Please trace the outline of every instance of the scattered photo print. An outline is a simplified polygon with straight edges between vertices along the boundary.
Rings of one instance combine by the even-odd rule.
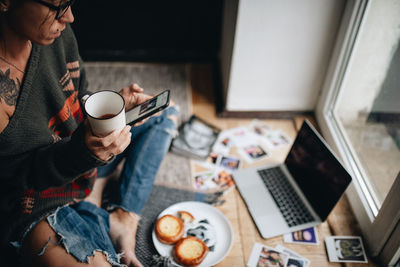
[[[199,173],[209,171],[215,171],[216,167],[218,167],[219,166],[222,155],[218,153],[212,152],[211,152],[208,157],[204,160],[194,160],[192,161],[195,167],[196,167],[195,170],[192,170],[192,173]],[[205,169],[206,170],[201,170],[201,169]],[[201,167],[200,169],[197,167]]]
[[[284,267],[285,265],[285,261],[280,252],[263,247],[261,252],[257,263],[257,267],[273,267],[271,266]]]
[[[274,248],[277,250],[281,252],[285,253],[289,255],[288,263],[287,266],[291,266],[293,267],[297,266],[306,267],[309,265],[310,261],[306,258],[295,252],[279,244]]]
[[[206,162],[211,164],[216,165],[218,164],[220,158],[220,154],[212,152],[211,152],[206,161]]]
[[[235,184],[234,185],[234,181],[232,175],[224,170],[223,170],[219,172],[218,173],[215,179],[215,183],[222,189],[225,191],[226,191],[233,188]]]
[[[290,256],[287,263],[287,267],[306,267],[306,262],[304,260],[296,258],[291,258]]]
[[[196,189],[200,190],[217,189],[218,187],[218,185],[214,182],[213,177],[214,179],[215,175],[214,171],[208,171],[210,172],[199,173],[194,175],[195,187]]]
[[[221,144],[225,147],[230,147],[232,144],[232,139],[228,137],[224,138],[222,141],[221,139]]]
[[[229,156],[221,156],[219,163],[219,165],[228,171],[231,172],[235,170],[239,169],[241,161],[240,159],[235,157]]]
[[[198,173],[194,175],[194,181],[195,189],[202,191],[212,190],[213,191],[227,191],[233,188],[234,186],[234,182],[233,178],[231,174],[222,169],[217,169],[210,171],[206,172]]]
[[[317,232],[315,227],[312,227],[297,231],[287,234],[284,235],[284,242],[291,243],[310,244],[314,245],[318,245],[319,244]]]
[[[264,159],[264,158],[269,156],[268,152],[260,145],[258,144],[254,144],[248,146],[242,147],[238,150],[239,154],[249,163],[252,163],[259,160]]]
[[[267,124],[260,121],[256,119],[253,119],[249,125],[250,132],[251,131],[257,134],[257,135],[264,136],[270,131],[271,131],[271,127]]]
[[[255,133],[249,131],[249,129],[245,127],[238,127],[231,132],[231,136],[233,140],[235,146],[244,147],[242,146],[247,146],[253,143],[255,142],[253,141],[259,138]]]
[[[259,243],[255,243],[247,265],[247,266],[252,267],[285,267],[287,264],[288,258],[289,258],[287,254],[278,251],[274,249],[267,246],[265,246]]]
[[[277,148],[281,146],[288,145],[291,143],[291,139],[285,134],[281,131],[277,130],[279,131],[272,131],[268,132],[265,136],[265,141],[270,148]]]
[[[205,160],[211,151],[212,148],[217,139],[220,130],[214,126],[210,125],[196,116],[192,115],[188,121],[183,123],[179,129],[179,134],[173,141],[170,150],[178,154],[194,158],[200,160]]]
[[[236,146],[242,146],[247,145],[252,142],[254,142],[254,139],[258,137],[253,133],[249,131],[250,130],[246,127],[235,127],[237,128],[233,128],[226,130],[225,130],[220,133],[216,142],[214,145],[213,150],[214,152],[224,154],[229,154],[230,151],[229,151],[231,147]]]
[[[222,139],[220,138],[218,138],[214,145],[212,149],[213,152],[217,154],[229,154],[231,146],[233,146],[233,142],[227,137],[226,137]]]
[[[329,259],[332,262],[361,262],[366,263],[367,259],[361,238],[356,236],[333,236],[329,237],[326,237],[325,241]]]

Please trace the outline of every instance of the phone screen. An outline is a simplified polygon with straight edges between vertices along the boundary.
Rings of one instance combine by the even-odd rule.
[[[126,112],[126,118],[127,124],[135,123],[136,122],[143,119],[168,106],[169,102],[169,90],[166,90],[160,94],[150,99]]]

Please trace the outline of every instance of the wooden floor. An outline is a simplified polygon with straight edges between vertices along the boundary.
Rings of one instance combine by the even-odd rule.
[[[329,263],[325,248],[324,240],[326,236],[335,235],[360,235],[360,230],[349,205],[347,198],[343,197],[330,215],[327,221],[317,227],[319,240],[320,245],[301,245],[284,243],[282,236],[269,239],[263,239],[257,230],[246,207],[246,206],[237,190],[232,190],[225,196],[227,202],[219,208],[229,219],[234,229],[234,244],[230,253],[217,267],[233,267],[246,266],[252,248],[255,242],[259,242],[272,247],[281,244],[309,259],[311,262],[309,266],[313,267],[334,266],[377,266],[369,259],[369,264],[361,264],[347,263],[343,265],[340,263]],[[205,65],[190,65],[193,109],[194,114],[215,125],[222,129],[226,129],[244,125],[246,125],[251,121],[248,119],[224,118],[218,118],[215,113],[214,96],[214,90],[212,80],[212,75],[209,66]],[[305,117],[297,117],[293,119],[285,119],[263,120],[273,127],[282,130],[293,139]],[[288,151],[288,147],[274,152],[274,154],[268,159],[282,162]]]

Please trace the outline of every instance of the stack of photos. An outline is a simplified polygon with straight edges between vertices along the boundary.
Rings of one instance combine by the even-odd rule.
[[[361,237],[355,236],[331,236],[325,238],[326,249],[328,253],[329,261],[334,262],[352,262],[367,263],[368,261],[365,252]]]
[[[250,257],[247,264],[248,267],[306,267],[311,263],[308,259],[303,257],[295,252],[281,245],[278,245],[274,248],[269,247],[259,243],[255,243],[252,250]]]
[[[258,120],[253,120],[250,124],[248,128],[253,132],[257,134],[263,143],[270,149],[274,149],[278,148],[282,146],[289,145],[292,143],[291,139],[283,132],[280,130],[273,130],[271,127],[264,123]]]

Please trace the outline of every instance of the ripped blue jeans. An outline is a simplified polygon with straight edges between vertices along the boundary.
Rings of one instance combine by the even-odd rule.
[[[162,160],[169,148],[170,143],[172,139],[177,132],[177,123],[169,118],[171,116],[178,116],[178,109],[174,106],[163,111],[162,115],[152,117],[143,125],[136,127],[132,127],[132,138],[131,143],[123,153],[117,156],[112,162],[105,166],[98,168],[98,177],[105,177],[112,173],[120,162],[125,158],[125,161],[119,181],[119,200],[115,203],[110,203],[114,207],[119,207],[127,211],[134,212],[139,215],[151,191],[157,172]],[[94,255],[94,251],[99,251],[105,254],[109,263],[113,266],[125,266],[120,263],[121,254],[116,253],[108,233],[110,229],[109,214],[106,210],[99,208],[93,204],[88,202],[83,201],[78,203],[58,208],[54,213],[47,217],[48,222],[57,234],[61,237],[60,241],[68,252],[81,262],[88,262],[90,256]],[[41,252],[44,253],[46,245]]]
[[[116,157],[110,164],[98,168],[98,177],[102,178],[106,177],[112,173],[120,162],[124,159],[126,160],[123,167],[119,180],[120,186],[120,196],[116,203],[109,203],[113,207],[119,207],[127,211],[133,212],[140,215],[142,209],[152,188],[157,172],[162,160],[169,148],[172,138],[177,134],[176,123],[167,117],[172,116],[178,116],[178,112],[175,106],[167,108],[160,116],[151,117],[145,124],[132,128],[132,139],[131,143],[123,153],[116,156]]]

